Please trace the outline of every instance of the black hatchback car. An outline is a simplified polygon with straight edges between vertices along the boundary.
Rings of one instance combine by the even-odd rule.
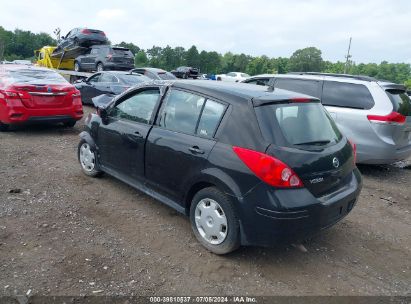
[[[154,82],[135,86],[112,100],[108,105],[87,117],[85,131],[80,134],[81,139],[78,148],[78,156],[82,170],[86,175],[95,176],[105,172],[115,177],[189,216],[195,236],[209,250],[220,255],[231,252],[241,245],[270,245],[276,242],[301,240],[324,228],[330,227],[349,213],[355,205],[362,185],[360,173],[355,165],[355,153],[351,144],[339,131],[319,101],[311,97],[283,90],[269,91],[264,87],[245,84],[202,81],[177,81],[173,82]]]
[[[115,70],[129,70],[134,68],[134,56],[132,52],[127,48],[110,46],[111,45],[93,45],[87,53],[83,55],[77,56],[74,62],[74,67],[75,71],[85,71],[83,70],[92,71]]]

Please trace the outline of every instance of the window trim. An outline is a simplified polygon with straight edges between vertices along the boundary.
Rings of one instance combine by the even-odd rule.
[[[108,110],[108,114],[107,114],[109,119],[115,121],[121,121],[125,120],[125,121],[139,124],[144,125],[153,126],[156,118],[159,107],[160,101],[162,101],[162,99],[161,90],[159,86],[150,86],[148,87],[143,87],[128,93],[117,100],[115,102]],[[144,91],[151,90],[153,89],[158,89],[159,92],[159,96],[154,107],[152,114],[148,122],[148,123],[139,122],[132,120],[124,118],[121,118],[110,116],[110,113],[115,107],[123,102],[128,99]]]

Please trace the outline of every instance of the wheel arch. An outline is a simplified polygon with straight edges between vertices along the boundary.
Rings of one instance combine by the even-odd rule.
[[[186,188],[184,199],[183,199],[185,211],[188,216],[192,200],[196,193],[201,190],[208,187],[215,187],[231,198],[237,200],[241,198],[241,193],[239,188],[236,184],[232,178],[222,171],[218,169],[210,168],[206,172],[202,172],[202,174],[196,178],[192,178]],[[234,204],[235,208],[237,209],[237,204]]]
[[[88,143],[93,150],[97,150],[97,146],[94,140],[90,134],[86,131],[82,131],[79,135],[80,138]]]

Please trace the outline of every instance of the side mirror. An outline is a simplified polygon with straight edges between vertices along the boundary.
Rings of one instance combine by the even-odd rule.
[[[104,125],[108,124],[108,114],[107,109],[103,108],[99,108],[101,107],[97,108],[97,113],[100,117],[102,121],[102,122]]]

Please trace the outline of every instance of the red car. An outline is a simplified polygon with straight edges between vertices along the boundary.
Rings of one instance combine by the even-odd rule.
[[[72,127],[75,125],[76,121],[81,119],[83,115],[83,111],[80,92],[59,74],[49,69],[30,66],[18,65],[0,65],[0,131],[6,131],[10,125],[41,122],[62,123],[67,126]]]

